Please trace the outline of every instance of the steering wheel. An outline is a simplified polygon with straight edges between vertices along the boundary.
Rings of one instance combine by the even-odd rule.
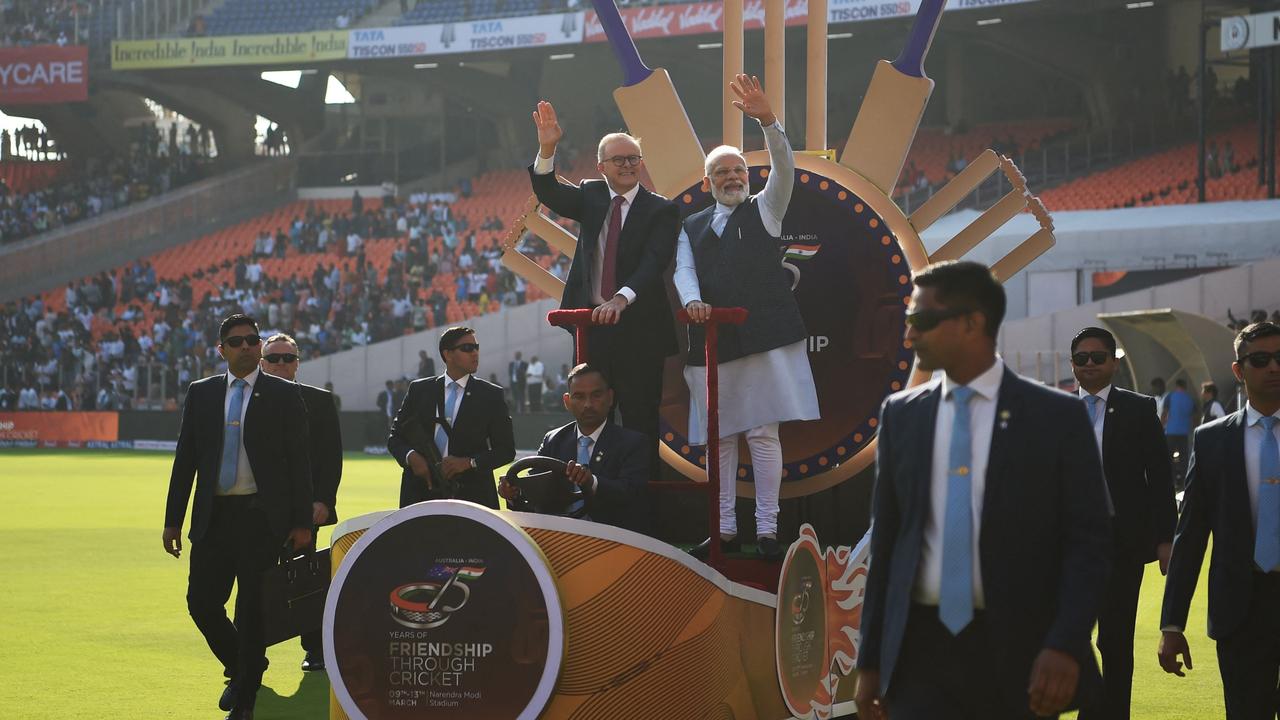
[[[588,496],[576,485],[567,479],[567,464],[557,459],[543,456],[531,456],[518,461],[509,468],[503,479],[519,491],[519,498],[507,502],[512,510],[577,518],[587,515]]]

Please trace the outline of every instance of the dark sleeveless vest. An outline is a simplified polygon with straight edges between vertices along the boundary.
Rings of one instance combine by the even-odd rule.
[[[742,326],[718,325],[718,362],[722,364],[745,356],[768,351],[794,343],[808,336],[791,287],[792,276],[782,265],[784,250],[779,238],[770,235],[763,225],[755,196],[733,209],[721,236],[717,236],[710,225],[717,206],[712,206],[690,216],[684,222],[684,228],[691,242],[702,301],[716,307],[745,307],[750,313]],[[689,346],[687,365],[705,366],[705,332],[703,326],[691,324],[688,328]]]

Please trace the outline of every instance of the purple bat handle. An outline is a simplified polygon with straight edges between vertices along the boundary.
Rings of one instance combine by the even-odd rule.
[[[597,15],[607,36],[610,45],[623,72],[625,86],[633,86],[648,78],[654,72],[644,64],[620,14],[614,0],[591,0]]]
[[[901,54],[892,64],[900,73],[915,77],[926,77],[923,64],[939,24],[947,0],[923,0],[917,13],[906,44]]]

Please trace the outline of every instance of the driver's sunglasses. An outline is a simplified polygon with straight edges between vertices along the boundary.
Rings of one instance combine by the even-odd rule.
[[[1091,360],[1094,365],[1102,365],[1114,354],[1103,351],[1092,351],[1086,352],[1082,351],[1071,355],[1071,360],[1074,365],[1080,367],[1085,367]]]
[[[943,321],[971,313],[973,310],[966,308],[954,308],[950,309],[930,310],[922,310],[906,314],[906,324],[921,332],[927,332],[935,328]]]
[[[1280,351],[1270,353],[1263,351],[1258,351],[1249,353],[1238,358],[1238,362],[1246,362],[1252,367],[1256,369],[1262,369],[1267,367],[1273,359],[1278,364],[1280,364]]]
[[[626,166],[635,167],[639,165],[642,159],[642,155],[629,155],[625,156],[616,156],[605,159],[616,167],[620,168]]]
[[[464,343],[454,346],[449,349],[468,353],[477,352],[481,346],[477,343]]]
[[[222,344],[234,348],[238,348],[245,344],[251,347],[259,345],[261,341],[260,335],[254,334],[241,336],[228,336],[222,340]]]
[[[275,364],[290,364],[299,360],[299,355],[291,353],[272,353],[264,356],[264,358],[268,363]]]

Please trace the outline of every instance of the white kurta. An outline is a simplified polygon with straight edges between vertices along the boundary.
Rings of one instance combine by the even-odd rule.
[[[753,354],[719,365],[719,435],[725,437],[765,425],[793,420],[815,420],[821,417],[805,339],[767,352]],[[776,237],[780,236],[794,181],[794,161],[789,143],[779,123],[763,128],[771,163],[771,170],[764,188],[757,198],[762,222],[767,232]],[[689,443],[695,445],[706,444],[706,368],[701,366],[686,366],[683,373],[690,390]],[[701,299],[690,238],[682,228],[678,241],[676,270],[673,278],[683,306]],[[720,235],[735,207],[717,203],[711,228]]]

